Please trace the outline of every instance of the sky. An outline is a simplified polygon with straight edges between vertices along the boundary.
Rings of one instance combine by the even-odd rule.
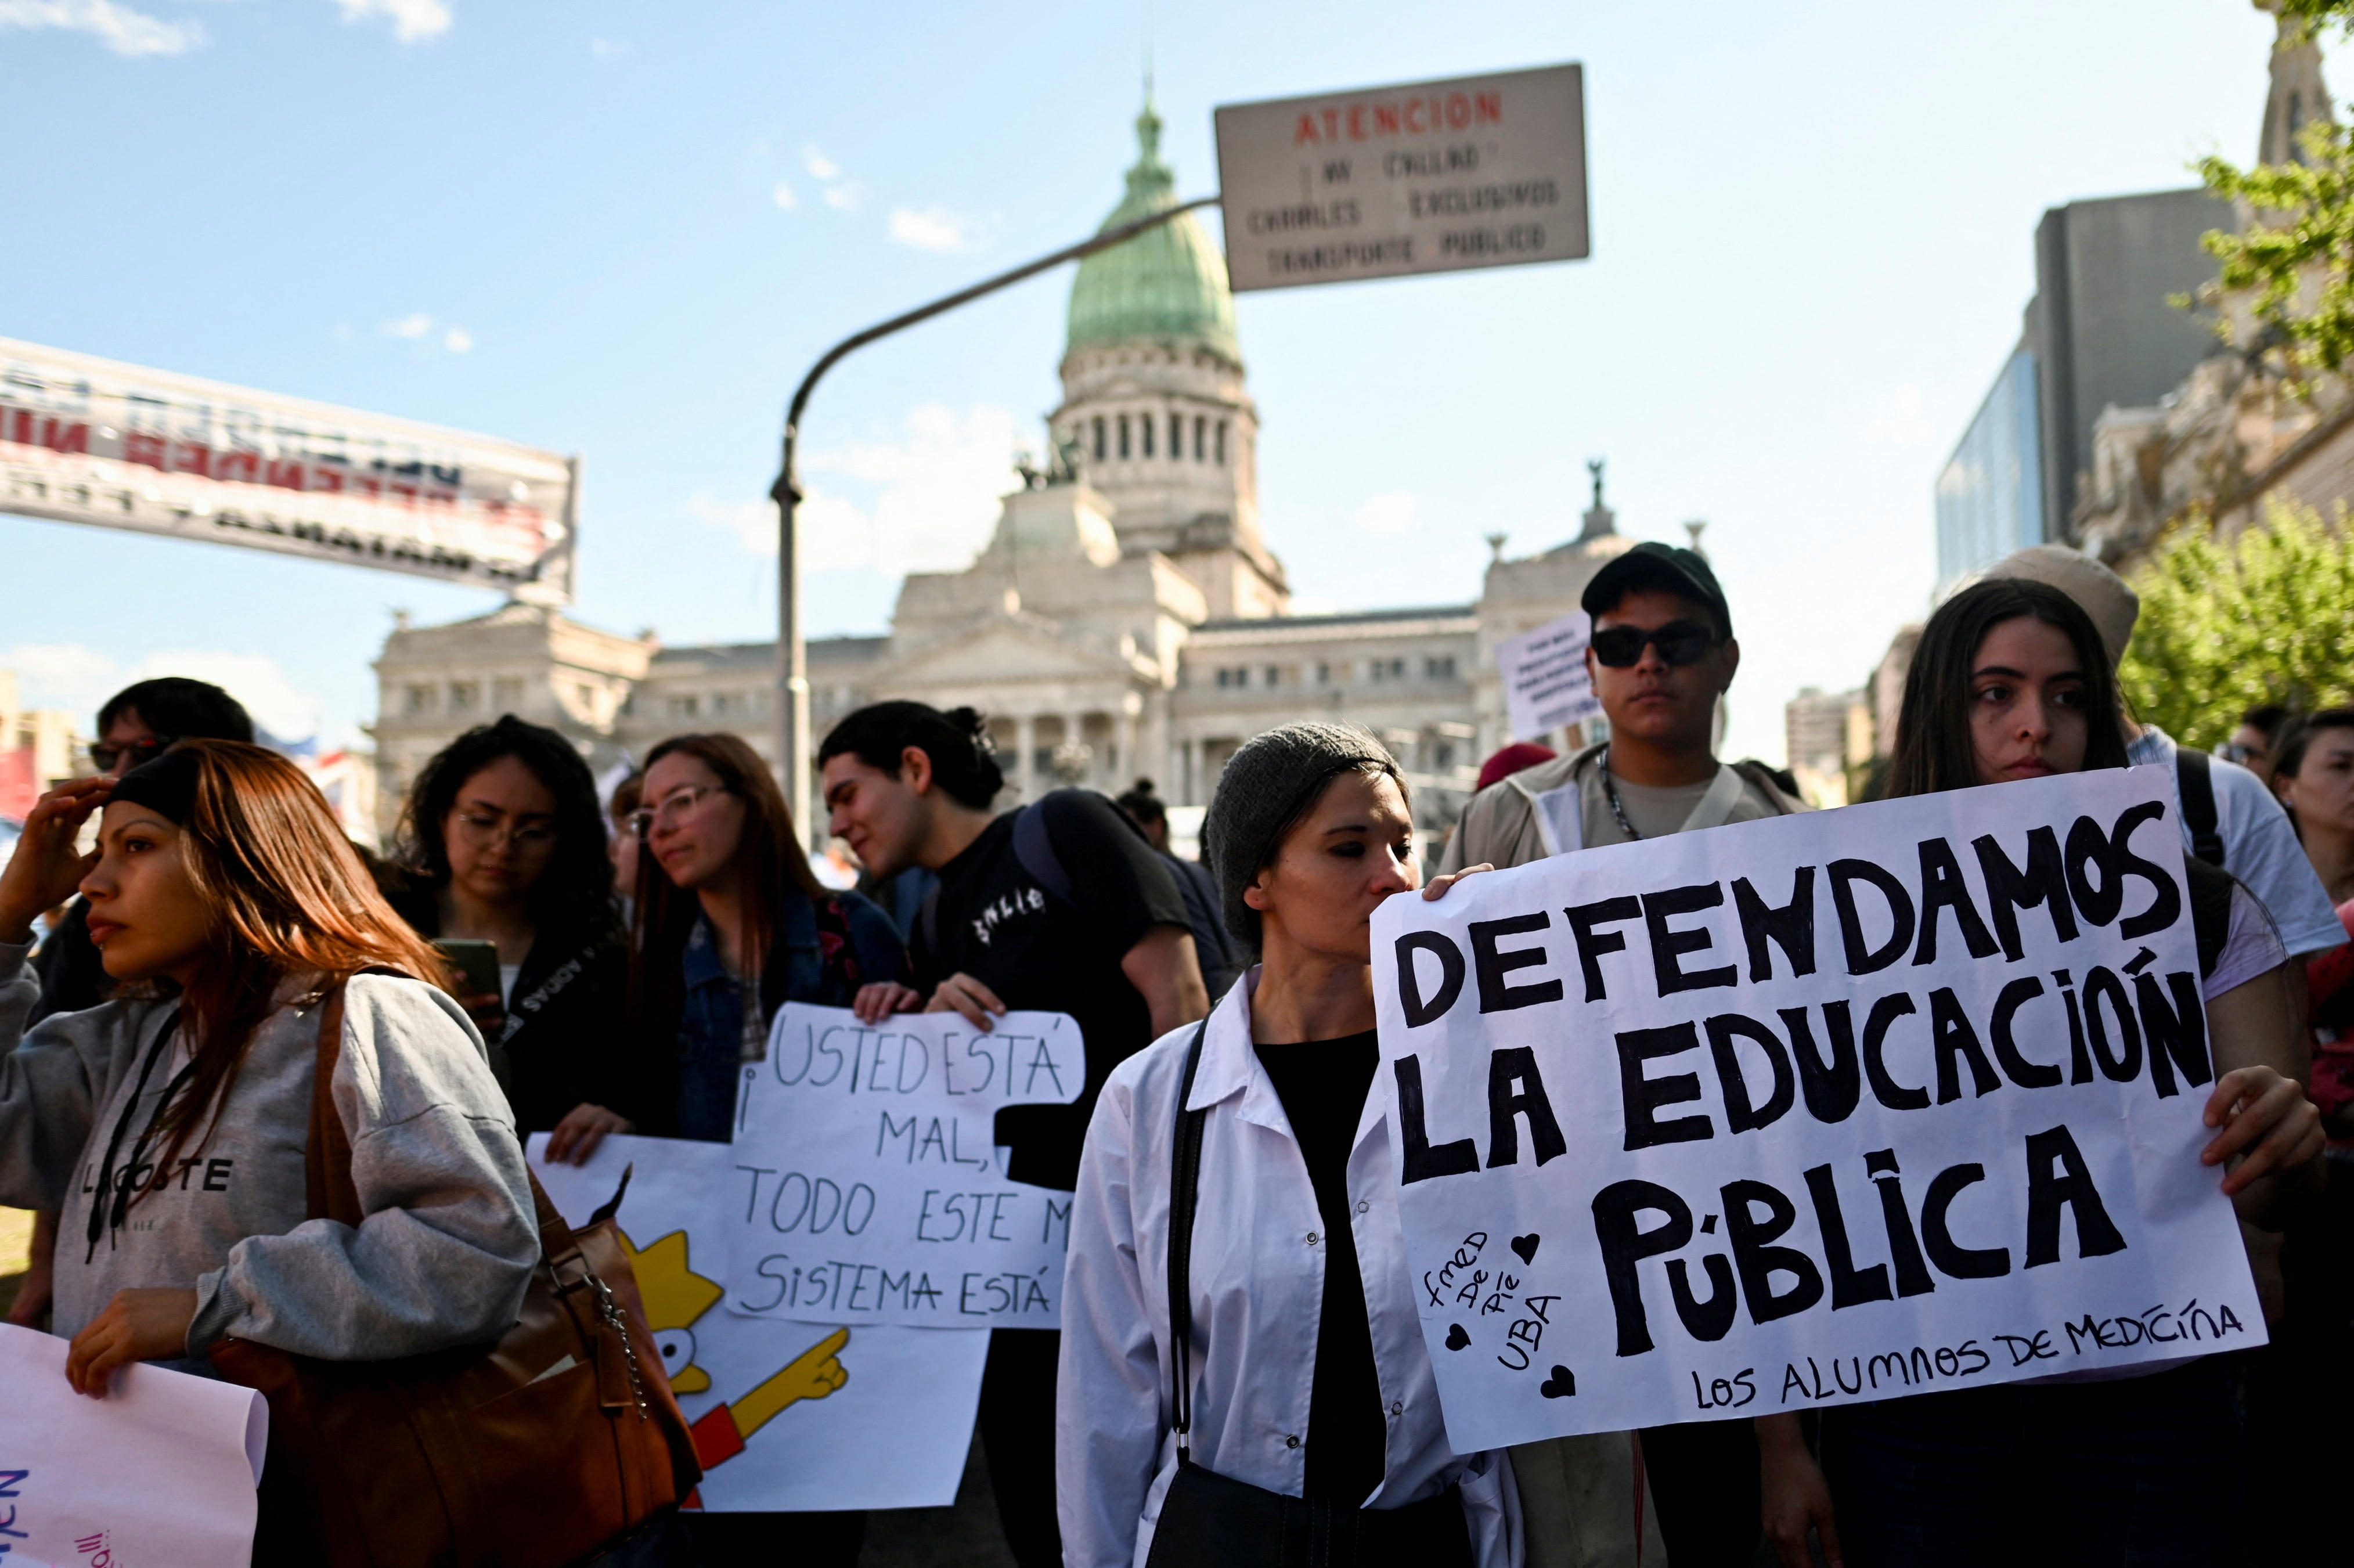
[[[1306,611],[1470,600],[1496,532],[1526,554],[1575,535],[1595,457],[1624,534],[1678,541],[1701,518],[1743,642],[1727,752],[1783,758],[1782,704],[1802,686],[1855,687],[1934,584],[1934,478],[2018,336],[2040,214],[2070,199],[2186,186],[2199,155],[2253,156],[2272,22],[2243,0],[1976,0],[1963,6],[1538,4],[1168,5],[765,4],[494,5],[481,0],[0,0],[0,335],[491,434],[584,457],[578,617],[678,645],[774,636],[773,475],[784,401],[817,355],[857,328],[1085,236],[1119,200],[1148,49],[1181,194],[1214,191],[1214,105],[1573,60],[1585,66],[1593,255],[1588,261],[1247,294],[1236,311],[1259,417],[1262,522]],[[0,657],[31,703],[87,714],[124,680],[168,671],[222,680],[278,735],[350,743],[375,713],[373,660],[398,609],[429,624],[494,609],[494,594],[356,568],[0,515]],[[987,538],[1016,447],[1042,448],[1069,288],[1067,270],[1021,286],[852,356],[816,393],[805,431],[811,633],[882,631],[902,572],[960,567]]]

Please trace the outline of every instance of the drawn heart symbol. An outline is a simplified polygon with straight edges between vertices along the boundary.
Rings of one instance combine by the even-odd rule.
[[[1447,1349],[1458,1351],[1471,1344],[1470,1337],[1459,1323],[1450,1325],[1446,1340]]]
[[[1510,1245],[1511,1249],[1521,1259],[1524,1266],[1531,1265],[1541,1243],[1541,1235],[1535,1232],[1511,1238]]]
[[[1575,1377],[1569,1368],[1555,1363],[1551,1370],[1551,1376],[1539,1386],[1541,1394],[1549,1399],[1571,1396],[1575,1393]]]

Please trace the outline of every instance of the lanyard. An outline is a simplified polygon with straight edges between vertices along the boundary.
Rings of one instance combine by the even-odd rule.
[[[130,1159],[117,1181],[115,1161],[132,1115],[143,1095],[155,1067],[175,1037],[180,1019],[180,1010],[175,1008],[166,1020],[146,1056],[133,1089],[119,1115],[108,1144],[88,1219],[85,1263],[90,1262],[101,1236],[109,1236],[124,1224],[133,1193],[132,1177],[164,1112],[175,1098],[195,1069],[194,1058],[169,1081],[133,1147]]]

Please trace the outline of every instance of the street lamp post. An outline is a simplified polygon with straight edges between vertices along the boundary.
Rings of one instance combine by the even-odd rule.
[[[776,732],[777,753],[795,824],[809,847],[822,842],[811,809],[810,702],[805,639],[801,611],[796,510],[802,494],[798,481],[797,452],[801,420],[814,387],[829,369],[856,349],[1066,262],[1092,255],[1197,209],[1216,204],[1220,198],[1210,195],[1098,234],[855,334],[833,346],[816,361],[798,387],[790,402],[783,432],[781,470],[770,493],[779,508],[779,613]]]

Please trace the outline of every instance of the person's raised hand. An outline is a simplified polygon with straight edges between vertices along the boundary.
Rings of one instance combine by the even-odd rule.
[[[611,1134],[628,1134],[634,1131],[634,1123],[603,1106],[584,1102],[567,1113],[551,1131],[545,1156],[549,1163],[569,1162],[575,1165],[585,1165],[606,1137]]]
[[[941,982],[923,1010],[928,1012],[955,1012],[983,1033],[995,1029],[997,1021],[1011,1010],[987,987],[969,974],[956,973]]]
[[[13,854],[0,873],[0,942],[20,943],[31,940],[34,923],[42,913],[67,903],[99,861],[98,853],[79,853],[74,842],[86,821],[105,803],[113,784],[110,779],[94,777],[67,781],[41,796],[27,817]]]
[[[2266,1065],[2235,1067],[2217,1080],[2204,1111],[2204,1125],[2222,1129],[2200,1152],[2203,1164],[2222,1164],[2243,1153],[2246,1157],[2228,1172],[2221,1186],[2226,1195],[2236,1195],[2260,1178],[2294,1170],[2320,1155],[2325,1141],[2320,1115],[2296,1081]]]
[[[918,1011],[923,1005],[922,994],[913,988],[892,981],[874,981],[862,986],[854,999],[853,1011],[863,1022],[874,1025],[896,1013]]]
[[[1435,877],[1421,889],[1421,896],[1426,901],[1435,901],[1444,897],[1447,891],[1462,880],[1478,874],[1490,872],[1495,869],[1490,863],[1482,863],[1451,873],[1444,874]]]
[[[106,1308],[71,1340],[66,1369],[68,1380],[76,1392],[95,1398],[104,1398],[112,1372],[133,1361],[181,1358],[186,1354],[186,1340],[197,1307],[197,1291],[187,1288],[135,1288],[119,1290]]]

